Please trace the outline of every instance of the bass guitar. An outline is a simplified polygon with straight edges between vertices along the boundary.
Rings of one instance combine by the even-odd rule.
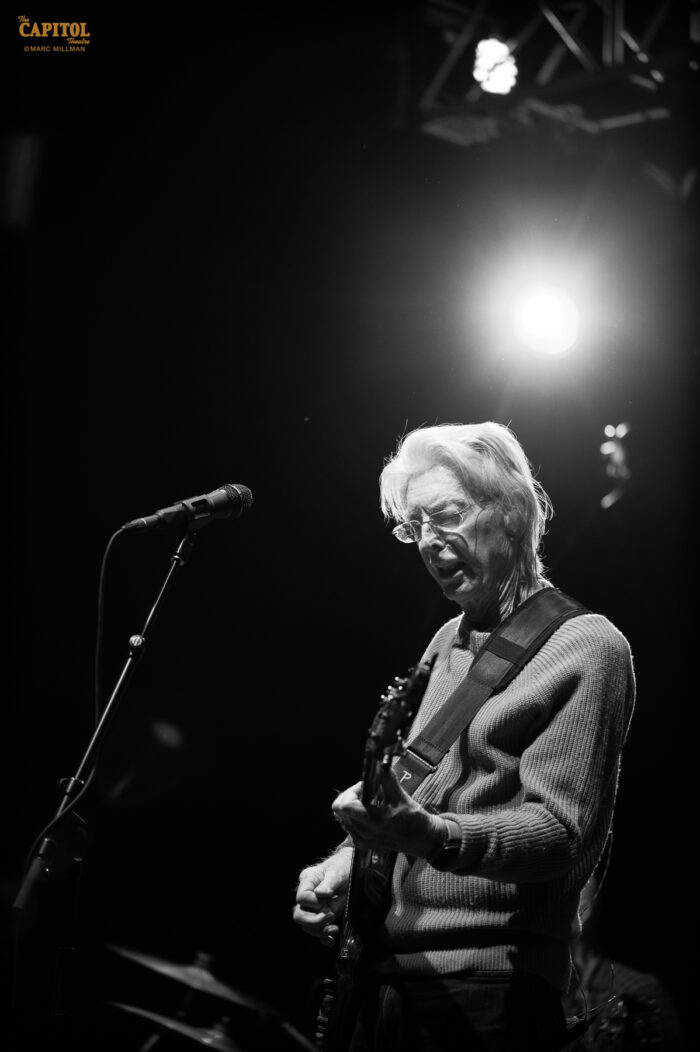
[[[322,1000],[316,1023],[315,1041],[321,1052],[345,1052],[355,1023],[362,978],[362,967],[369,946],[388,910],[391,880],[396,856],[396,852],[354,847],[344,915],[339,934],[335,962],[335,978],[324,979]],[[382,804],[381,775],[404,750],[406,737],[427,688],[434,658],[428,663],[420,663],[403,678],[396,677],[383,695],[366,740],[363,763],[361,799],[365,806]]]

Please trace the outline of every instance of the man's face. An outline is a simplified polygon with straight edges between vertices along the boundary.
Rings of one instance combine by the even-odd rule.
[[[421,556],[428,570],[447,598],[457,603],[475,624],[498,619],[499,599],[513,570],[513,551],[505,533],[502,516],[498,510],[490,506],[480,507],[468,495],[455,475],[445,467],[437,466],[411,479],[407,489],[407,519],[423,520],[439,513],[459,511],[466,511],[462,523],[455,529],[449,531],[433,529],[429,523],[425,525],[418,545]]]

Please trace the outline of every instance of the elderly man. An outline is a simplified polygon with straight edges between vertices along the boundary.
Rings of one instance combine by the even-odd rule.
[[[348,837],[329,857],[301,872],[294,917],[303,930],[332,946],[341,929],[354,849],[396,852],[388,911],[367,955],[361,1002],[347,1047],[353,1052],[542,1051],[567,1044],[562,998],[571,980],[571,945],[579,930],[578,899],[603,851],[611,828],[621,757],[634,704],[635,681],[629,646],[619,631],[602,615],[585,611],[562,622],[504,688],[493,693],[413,795],[406,793],[391,769],[383,778],[383,806],[363,805],[359,783],[339,794],[332,807]],[[411,728],[412,741],[443,706],[499,625],[549,585],[538,553],[551,506],[514,434],[501,424],[488,423],[423,427],[407,435],[384,467],[380,482],[382,508],[400,542],[416,544],[428,573],[462,613],[439,628],[422,658],[434,660],[429,685]]]

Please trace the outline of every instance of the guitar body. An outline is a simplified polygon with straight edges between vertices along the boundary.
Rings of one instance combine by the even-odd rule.
[[[336,978],[324,980],[324,993],[316,1024],[316,1043],[323,1052],[346,1052],[356,1021],[362,997],[363,967],[368,951],[382,924],[390,902],[391,882],[396,852],[354,847],[344,918],[339,935],[335,963]],[[403,750],[405,738],[428,684],[433,665],[424,663],[411,670],[405,679],[396,679],[382,698],[366,742],[362,783],[362,803],[381,805],[380,775]]]

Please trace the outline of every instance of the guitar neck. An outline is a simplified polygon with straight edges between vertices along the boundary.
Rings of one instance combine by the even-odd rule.
[[[378,761],[368,748],[366,753],[362,776],[361,800],[364,806],[382,804],[383,796],[380,779],[382,771],[389,768],[391,762],[379,761]]]
[[[326,981],[326,990],[317,1021],[317,1044],[325,1052],[345,1051],[358,1014],[352,993],[357,989],[356,980],[367,950],[383,921],[390,901],[390,889],[396,853],[355,846],[345,908],[345,915],[339,937],[335,963],[338,979]],[[394,680],[382,697],[380,707],[372,725],[365,749],[362,777],[361,801],[365,806],[385,803],[381,783],[381,772],[390,769],[394,757],[400,755],[406,735],[426,689],[435,657],[411,670],[407,678]]]

